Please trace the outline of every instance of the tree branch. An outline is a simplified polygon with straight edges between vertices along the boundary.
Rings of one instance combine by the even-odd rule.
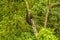
[[[47,6],[46,13],[44,25],[44,28],[46,28],[47,24],[48,14],[49,16],[50,4],[50,0],[48,0],[48,5]]]
[[[32,25],[31,25],[33,29],[35,35],[37,36],[37,30],[35,26],[34,20],[32,19],[30,19],[32,23]],[[29,18],[30,17],[30,13],[31,15],[29,8],[29,6],[27,0],[24,0],[26,4],[26,6],[28,13]]]
[[[44,29],[45,27],[46,29],[47,23],[48,16],[50,11],[49,12],[50,9],[55,7],[60,6],[60,3],[55,3],[54,5],[50,5],[50,0],[48,0],[48,4],[46,14],[44,25]]]
[[[60,3],[56,3],[52,5],[51,4],[51,8],[53,8],[59,6],[60,6]]]

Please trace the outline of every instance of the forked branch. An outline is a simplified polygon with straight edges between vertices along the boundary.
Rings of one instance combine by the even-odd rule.
[[[47,25],[47,21],[49,13],[50,13],[50,9],[55,7],[60,6],[60,3],[56,3],[52,5],[50,4],[50,0],[48,0],[48,3],[46,11],[46,15],[44,24],[44,28],[46,28]]]

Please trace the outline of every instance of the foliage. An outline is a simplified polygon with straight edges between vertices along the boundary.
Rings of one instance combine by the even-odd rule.
[[[59,34],[60,35],[60,6],[57,6],[53,8],[50,10],[49,18],[48,18],[48,23],[47,23],[47,26],[48,28],[55,29],[54,31],[55,32],[55,35],[53,34],[53,32],[50,31],[49,29],[41,29],[44,26],[45,14],[46,14],[46,6],[47,6],[48,0],[27,0],[29,3],[30,12],[33,14],[34,17],[35,24],[37,29],[39,33],[38,33],[38,37],[37,38],[34,35],[32,27],[30,25],[28,25],[28,23],[26,23],[25,18],[26,17],[26,6],[24,0],[0,0],[0,40],[40,40],[40,36],[41,38],[44,37],[44,39],[48,40],[49,39],[50,40],[50,39],[52,40],[57,40],[57,38],[56,37],[60,38]],[[54,3],[59,3],[60,2],[60,0],[50,0],[51,1],[51,5],[53,5]],[[55,35],[57,36],[55,37]],[[41,29],[41,30],[40,30]],[[49,39],[50,38],[50,39]],[[52,39],[51,38],[52,38]],[[59,39],[60,40],[60,39]]]
[[[41,29],[38,34],[38,38],[37,36],[38,40],[58,40],[56,36],[53,34],[53,30],[49,29]]]

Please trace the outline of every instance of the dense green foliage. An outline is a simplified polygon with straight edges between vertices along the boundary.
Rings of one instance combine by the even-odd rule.
[[[58,40],[54,34],[52,33],[54,33],[53,30],[49,29],[41,29],[38,34],[38,35],[37,39],[40,40]]]
[[[49,14],[48,23],[47,23],[47,28],[56,29],[53,31],[54,33],[50,33],[51,31],[47,29],[46,30],[43,28],[43,29],[40,28],[44,27],[45,14],[46,14],[46,7],[48,3],[48,0],[27,0],[29,4],[30,11],[33,15],[34,17],[35,24],[37,29],[39,33],[38,33],[38,37],[37,38],[35,37],[32,27],[30,25],[28,25],[28,23],[27,24],[25,18],[26,18],[26,6],[24,0],[0,0],[0,40],[40,40],[40,36],[42,38],[42,36],[44,36],[44,40],[49,40],[52,39],[52,40],[57,40],[57,38],[60,40],[59,38],[60,38],[59,34],[60,35],[60,6],[57,6],[51,9],[50,9],[50,14]],[[58,2],[59,4],[60,0],[50,0],[51,1],[51,5],[53,5],[53,4]],[[49,37],[52,37],[52,38],[49,38]],[[44,36],[44,35],[46,35]],[[56,38],[56,37],[58,37]],[[43,30],[44,29],[44,30]],[[44,30],[45,30],[45,31]],[[46,37],[45,37],[46,36]],[[42,40],[42,39],[41,40]]]

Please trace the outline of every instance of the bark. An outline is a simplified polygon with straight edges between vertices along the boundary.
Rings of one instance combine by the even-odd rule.
[[[51,4],[50,6],[50,0],[48,0],[48,3],[46,11],[46,15],[44,24],[44,28],[46,28],[47,24],[47,21],[49,13],[50,8]]]
[[[33,29],[35,36],[37,36],[37,30],[33,19],[31,19],[32,25],[31,25]],[[26,6],[28,13],[29,18],[30,17],[30,13],[31,15],[29,8],[29,6],[27,0],[25,0]]]
[[[48,0],[48,3],[46,11],[46,15],[44,24],[44,28],[46,28],[47,24],[48,14],[49,16],[50,9],[55,7],[60,6],[60,3],[56,3],[53,5],[50,4],[50,0]]]

